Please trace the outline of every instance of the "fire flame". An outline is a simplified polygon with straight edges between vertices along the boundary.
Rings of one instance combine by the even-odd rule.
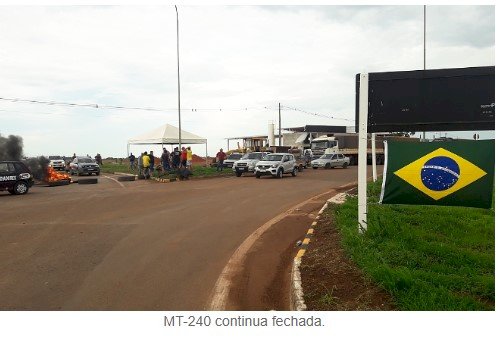
[[[47,172],[46,181],[50,183],[51,182],[57,182],[65,180],[69,181],[72,179],[71,178],[68,174],[64,173],[58,172],[51,167],[49,165],[47,168]]]

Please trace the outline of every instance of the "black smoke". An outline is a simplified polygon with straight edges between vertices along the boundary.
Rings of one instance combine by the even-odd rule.
[[[23,139],[18,136],[10,135],[6,138],[0,135],[0,161],[10,160],[13,161],[18,161],[22,159],[23,155]]]
[[[22,160],[23,158],[23,141],[22,137],[18,136],[10,135],[7,138],[0,135],[0,161],[23,161],[28,167],[31,171],[35,179],[40,180],[44,180],[47,174],[47,168],[50,161],[46,158],[42,156],[40,157],[35,157]]]
[[[32,173],[34,178],[38,180],[42,180],[43,182],[47,176],[47,171],[48,165],[50,161],[46,158],[42,156],[39,157],[31,158],[22,161],[28,166],[28,167]]]

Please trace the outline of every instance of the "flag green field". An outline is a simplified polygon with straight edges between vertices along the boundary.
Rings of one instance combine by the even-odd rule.
[[[386,157],[383,184],[380,200],[381,204],[406,204],[429,205],[465,206],[483,208],[490,208],[492,203],[492,194],[494,182],[494,140],[457,140],[442,142],[426,142],[422,143],[398,141],[385,141],[385,153]]]

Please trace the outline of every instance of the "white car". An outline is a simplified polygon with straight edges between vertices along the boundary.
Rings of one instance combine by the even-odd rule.
[[[291,174],[293,177],[297,175],[298,169],[295,159],[293,155],[288,153],[275,153],[266,155],[263,159],[256,164],[255,170],[255,174],[256,178],[260,178],[260,176],[265,175],[271,175],[277,178],[282,178],[284,174]]]
[[[350,163],[350,159],[342,154],[338,153],[333,153],[329,154],[325,154],[311,162],[311,165],[313,169],[321,168],[330,169],[328,168],[341,167],[346,168]]]
[[[232,168],[237,177],[240,177],[243,173],[248,172],[252,173],[255,171],[255,167],[258,162],[261,161],[264,156],[268,154],[267,152],[254,152],[250,153],[247,153],[242,156],[240,160],[235,161]]]

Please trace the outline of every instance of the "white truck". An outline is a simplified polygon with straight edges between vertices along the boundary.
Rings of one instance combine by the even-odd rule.
[[[268,152],[250,152],[252,153],[247,153],[242,156],[240,160],[235,161],[232,168],[237,177],[241,177],[242,174],[247,172],[254,173],[256,165],[264,156],[268,154]]]
[[[358,134],[354,133],[344,133],[331,136],[324,135],[316,138],[311,141],[311,151],[315,160],[324,154],[342,154],[350,159],[350,165],[358,165]],[[376,164],[384,164],[384,150],[381,137],[376,142],[375,154]],[[371,140],[368,136],[368,163],[370,163],[372,158],[371,149]]]

